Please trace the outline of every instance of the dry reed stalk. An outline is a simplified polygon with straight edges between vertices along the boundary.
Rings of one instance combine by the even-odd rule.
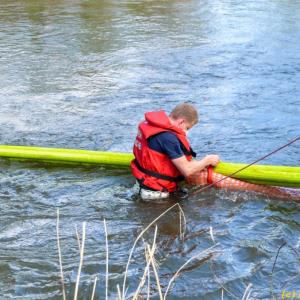
[[[170,289],[171,286],[174,280],[178,277],[180,272],[189,262],[212,249],[216,247],[219,244],[215,244],[214,246],[208,248],[187,260],[176,272],[172,278],[171,278],[169,282],[166,290],[164,296],[163,300],[166,300],[167,294]]]
[[[246,298],[245,299],[245,300],[249,300],[252,290],[251,288]]]
[[[222,288],[221,295],[221,299],[223,300],[224,298],[224,290]]]
[[[60,267],[61,283],[62,287],[63,299],[66,300],[66,295],[65,291],[64,278],[62,262],[61,251],[60,243],[59,232],[59,209],[57,209],[57,222],[56,226],[57,240],[58,249],[59,261]]]
[[[184,236],[186,231],[186,218],[184,213],[180,205],[179,204],[180,216],[179,214],[180,222],[180,236],[181,240],[184,240]],[[183,218],[184,224],[183,228],[185,229],[183,231],[182,229],[182,224],[181,215]]]
[[[234,294],[224,286],[223,282],[218,278],[215,272],[212,267],[212,262],[210,265],[210,268],[215,280],[222,288],[222,290],[224,290],[235,299],[240,300],[240,297],[239,297]]]
[[[274,263],[273,264],[272,270],[270,276],[270,290],[271,298],[274,299],[275,299],[273,289],[273,275],[275,267],[279,253],[283,247],[288,243],[286,241],[278,248]]]
[[[182,221],[181,212],[179,215],[179,221],[180,235],[180,239],[183,240],[181,229],[182,227]]]
[[[149,274],[149,270],[150,262],[148,259],[147,248],[146,250],[147,245],[146,242],[144,246],[145,248],[145,254],[146,264],[142,278],[141,278],[138,286],[132,298],[132,300],[138,300],[139,295],[143,287],[144,287],[147,276]]]
[[[83,258],[85,242],[86,228],[86,222],[83,222],[82,227],[82,239],[80,251],[80,259],[78,271],[76,283],[75,288],[74,296],[74,300],[77,300],[78,290],[80,278],[81,270],[83,262]]]
[[[149,258],[150,259],[153,270],[155,276],[157,287],[159,294],[160,300],[164,300],[162,292],[161,287],[160,281],[158,273],[156,266],[156,261],[155,263],[154,255],[151,255],[151,250],[149,246],[150,245],[146,245],[149,247],[147,247]]]
[[[149,277],[150,275],[149,269],[151,262],[151,261],[149,258],[149,256],[147,249],[148,244],[145,244],[145,253],[146,261],[147,263],[145,268],[144,273],[137,289],[132,299],[133,300],[137,300],[138,298],[138,296],[145,283],[147,273]],[[156,244],[157,230],[157,226],[155,226],[155,229],[153,241],[151,249],[151,253],[150,255],[154,255],[154,253],[156,249]],[[149,278],[148,276],[148,280],[149,282]]]
[[[210,227],[210,235],[213,242],[215,245],[215,238],[214,240],[213,229],[211,225]]]
[[[249,296],[250,298],[252,284],[250,282],[249,284],[245,290],[242,300],[248,300]]]
[[[148,281],[147,286],[148,284],[147,291],[147,300],[151,299],[150,298],[150,270],[148,267],[147,273],[148,279]]]
[[[79,251],[80,253],[81,245],[80,239],[78,231],[77,226],[75,226],[75,230],[78,244]]]
[[[174,208],[178,206],[181,212],[183,213],[183,212],[179,204],[177,203],[175,204],[166,210],[156,218],[143,230],[141,232],[136,239],[130,251],[128,259],[125,270],[123,283],[122,292],[122,300],[125,300],[126,291],[125,293],[126,285],[126,281],[129,267],[133,252],[137,244],[137,243],[146,231],[163,216],[168,212]],[[183,235],[185,233],[184,231]],[[185,215],[184,218],[185,220]]]
[[[105,279],[106,277],[105,286],[105,292],[106,298],[104,299],[108,300],[108,284],[109,266],[109,259],[108,242],[108,235],[106,221],[105,219],[103,220],[104,226],[105,235],[106,249],[106,274]]]
[[[95,276],[95,278],[93,288],[91,300],[95,299],[94,298],[96,286],[97,280],[97,276]]]
[[[117,284],[118,298],[118,300],[122,300],[122,296],[119,284]]]

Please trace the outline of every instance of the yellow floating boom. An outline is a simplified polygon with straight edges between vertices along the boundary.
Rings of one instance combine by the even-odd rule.
[[[133,155],[129,153],[111,152],[96,151],[72,149],[36,147],[4,145],[0,145],[0,157],[10,159],[36,161],[50,163],[87,164],[104,166],[108,168],[117,168],[128,169],[131,161],[133,159]],[[260,184],[300,188],[300,167],[264,165],[254,165],[232,176],[235,178],[254,183]],[[229,175],[242,168],[247,164],[243,164],[222,162],[213,170],[224,175]]]

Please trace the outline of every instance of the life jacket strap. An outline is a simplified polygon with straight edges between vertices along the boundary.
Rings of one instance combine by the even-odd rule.
[[[195,158],[197,154],[197,153],[193,151],[193,150],[190,146],[190,150],[187,149],[181,141],[180,140],[181,147],[183,151],[186,156],[191,156]]]
[[[133,161],[136,166],[138,170],[145,174],[156,178],[165,180],[173,182],[177,182],[182,181],[184,180],[184,176],[181,175],[176,177],[169,176],[165,175],[149,170],[146,169],[141,166],[135,158],[134,161]]]

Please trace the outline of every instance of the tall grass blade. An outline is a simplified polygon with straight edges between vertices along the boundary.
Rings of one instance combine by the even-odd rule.
[[[219,244],[215,244],[215,245],[202,251],[189,259],[178,269],[174,275],[170,280],[168,284],[167,288],[165,292],[164,297],[163,299],[166,300],[167,295],[173,282],[179,275],[179,274],[183,268],[193,260],[198,257],[204,254],[210,250],[216,247]]]
[[[122,293],[122,300],[125,300],[126,290],[126,284],[128,271],[131,260],[133,253],[134,250],[137,244],[140,239],[149,228],[155,223],[163,216],[171,210],[176,207],[180,207],[178,208],[181,209],[180,205],[177,203],[175,204],[166,210],[156,218],[144,229],[143,229],[134,242],[134,243],[130,251],[128,259],[125,270],[123,282]]]
[[[97,276],[95,276],[93,288],[91,300],[94,300],[95,293],[97,281],[97,278],[98,280]]]
[[[74,296],[74,300],[77,300],[78,290],[80,279],[81,271],[83,263],[83,259],[85,243],[86,227],[86,222],[83,222],[82,227],[82,238],[80,252],[80,259],[78,271],[76,283],[75,288]]]
[[[59,259],[60,269],[61,283],[62,287],[63,299],[66,300],[66,295],[65,291],[64,278],[62,262],[61,249],[60,245],[59,230],[59,209],[57,209],[57,222],[56,227],[57,239],[58,251]]]
[[[106,277],[105,284],[105,292],[106,298],[104,299],[108,300],[108,288],[109,272],[109,258],[108,241],[108,235],[106,221],[105,219],[103,220],[104,226],[105,235],[106,251],[106,274],[105,279]]]

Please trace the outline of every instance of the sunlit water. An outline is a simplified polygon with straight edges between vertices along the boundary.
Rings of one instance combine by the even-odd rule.
[[[201,122],[191,133],[190,140],[199,154],[218,153],[224,161],[250,162],[299,135],[300,91],[300,1],[236,1],[170,1],[44,1],[32,0],[16,1],[0,0],[0,144],[30,145],[130,152],[137,124],[147,110],[165,109],[168,113],[178,102],[190,101],[199,109]],[[129,251],[140,231],[174,202],[153,205],[137,202],[131,188],[134,182],[129,173],[92,168],[51,167],[13,162],[0,161],[0,289],[1,299],[62,299],[56,237],[56,210],[60,208],[60,236],[67,297],[73,297],[79,259],[76,229],[81,233],[82,222],[87,221],[85,253],[78,299],[90,299],[95,275],[99,277],[95,299],[103,299],[105,295],[105,244],[103,218],[107,220],[109,247],[109,298],[116,299],[118,283],[121,287]],[[185,241],[179,240],[179,209],[174,209],[159,222],[156,257],[159,263],[159,272],[164,293],[170,278],[183,263],[203,250],[216,244],[211,257],[206,254],[191,262],[175,282],[168,299],[221,299],[223,290],[225,299],[241,299],[247,285],[252,284],[251,299],[271,299],[271,275],[273,269],[273,295],[279,299],[283,290],[300,292],[299,261],[300,216],[298,204],[254,194],[212,190],[192,196],[180,203],[188,221]],[[128,297],[135,291],[145,265],[143,244],[139,243],[128,276]],[[288,165],[300,165],[300,145],[295,144],[268,159],[265,163]],[[159,299],[153,276],[150,291],[151,299]],[[152,243],[154,228],[145,237],[145,241]]]

